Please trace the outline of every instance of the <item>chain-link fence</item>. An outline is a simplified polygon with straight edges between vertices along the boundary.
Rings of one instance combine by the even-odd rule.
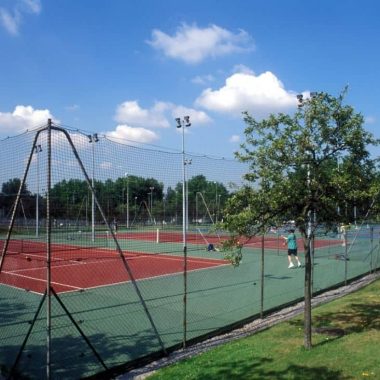
[[[65,130],[50,124],[44,128],[0,141],[0,181],[2,185],[0,196],[1,259],[0,264],[0,362],[3,374],[11,379],[26,376],[33,379],[82,378],[133,363],[150,355],[164,355],[171,350],[302,298],[304,273],[303,268],[288,270],[287,265],[287,252],[279,229],[269,231],[265,236],[252,239],[245,244],[242,250],[243,259],[239,266],[233,267],[217,247],[229,235],[215,226],[223,219],[224,203],[242,184],[246,166],[236,161],[144,148],[95,134],[89,135]],[[367,221],[360,220],[344,232],[317,233],[313,246],[313,290],[320,291],[380,268],[380,227],[370,222],[367,213]]]

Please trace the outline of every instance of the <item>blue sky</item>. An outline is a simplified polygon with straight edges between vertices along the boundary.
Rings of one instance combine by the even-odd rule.
[[[191,115],[192,126],[186,130],[186,151],[230,158],[244,139],[241,111],[247,110],[258,119],[272,112],[292,112],[296,107],[296,94],[311,91],[324,91],[336,95],[349,83],[349,91],[346,101],[365,116],[365,128],[379,137],[380,53],[380,24],[379,19],[380,3],[374,0],[352,1],[315,0],[311,1],[259,1],[237,0],[231,1],[127,0],[0,0],[0,138],[17,134],[22,131],[45,124],[49,116],[62,125],[76,129],[107,134],[110,138],[131,140],[177,150],[181,149],[181,135],[173,118]]]

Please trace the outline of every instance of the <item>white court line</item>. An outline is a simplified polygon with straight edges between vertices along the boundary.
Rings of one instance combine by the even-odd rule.
[[[183,257],[179,256],[175,256],[171,257],[167,256],[165,257],[161,257],[151,254],[131,254],[133,255],[124,254],[126,260],[131,259],[145,259],[145,258],[175,261],[183,262]],[[82,261],[70,260],[69,264],[53,266],[55,268],[59,268],[70,267],[78,265],[85,265],[96,264],[96,265],[109,262],[111,260],[120,259],[120,256],[114,256],[116,257],[111,257],[107,260],[87,261],[84,258]],[[205,264],[211,264],[214,266],[225,266],[223,259],[216,259],[188,258],[187,262],[198,264],[196,263]],[[45,265],[40,267],[27,268],[17,269],[7,273],[18,273],[28,271],[33,271],[40,270],[45,268]],[[27,255],[30,256],[39,257],[41,256],[35,255]],[[65,261],[63,258],[57,261]],[[218,260],[223,262],[215,262]],[[91,257],[90,260],[94,260]]]
[[[228,265],[228,263],[217,263],[216,260],[222,261],[222,259],[206,259],[198,258],[200,259],[188,258],[188,262],[192,263],[213,264],[213,266],[191,270],[188,272],[195,272],[203,270],[208,270]],[[45,266],[37,268],[27,268],[10,271],[3,271],[3,273],[42,282],[46,282],[46,280],[20,274],[20,272],[41,270],[45,268]],[[183,262],[183,257],[177,256],[179,257],[161,257],[150,254],[132,254],[132,256],[128,256],[128,254],[123,254],[127,260],[131,258],[140,259],[149,258],[164,259]],[[109,284],[82,288],[65,284],[54,282],[51,283],[62,286],[74,289],[59,293],[68,293],[76,290],[93,289],[121,284],[130,282],[132,280],[127,280],[125,281],[117,282]],[[82,261],[73,261],[72,263],[64,265],[60,265],[53,267],[56,268],[71,267],[77,265],[90,265],[92,264],[97,265],[109,262],[109,260],[103,260],[101,261],[94,261],[90,262]],[[172,273],[167,273],[160,275],[147,277],[135,281],[140,281],[171,276],[182,272],[174,272]],[[110,259],[120,259],[120,255],[114,257],[110,257]],[[37,255],[29,255],[27,256],[42,257]],[[62,259],[61,261],[66,261]]]
[[[151,258],[165,260],[179,261],[183,261],[183,257],[181,256],[170,256],[168,255],[164,257],[159,254],[143,254],[145,253],[129,254],[133,256],[129,256],[127,252],[126,254],[124,254],[127,260],[130,258]],[[223,264],[225,260],[216,258],[212,259],[208,258],[204,259],[200,257],[199,258],[195,257],[188,257],[186,262],[197,263],[204,263],[216,265],[215,264],[225,265]],[[220,263],[216,261],[222,261],[223,263]]]
[[[161,278],[183,275],[182,271],[179,272],[167,273],[159,275],[137,279],[134,280],[137,282],[141,282],[148,281]],[[98,285],[91,287],[81,288],[80,290],[86,291],[89,290],[98,289],[108,287],[116,285],[126,284],[132,282],[131,279],[123,281],[106,284]],[[202,271],[207,270],[211,270],[230,265],[231,264],[227,263],[225,264],[218,265],[211,267],[201,268],[190,270],[188,270],[188,273],[193,273]],[[67,293],[71,293],[74,291],[69,290],[60,292],[60,294]]]
[[[70,263],[63,265],[54,265],[53,264],[52,269],[58,268],[56,269],[67,267],[72,267],[77,265],[81,265],[100,264],[110,262],[109,258],[108,260],[101,260],[89,262],[84,261],[86,260],[80,261],[74,260],[70,260]],[[33,271],[42,270],[46,268],[46,266],[40,266],[42,267],[37,267],[18,269],[7,272],[10,273],[16,273],[28,271]],[[116,258],[110,258],[113,260]],[[66,261],[64,260],[59,260],[62,261]]]
[[[11,272],[3,271],[3,273],[8,274],[12,276],[15,276],[24,278],[32,280],[46,283],[46,279],[39,279],[37,278],[24,275]],[[72,288],[77,290],[81,290],[83,288],[81,288],[74,286],[60,283],[56,282],[50,282],[53,284],[67,287]],[[6,283],[5,285],[7,285]]]

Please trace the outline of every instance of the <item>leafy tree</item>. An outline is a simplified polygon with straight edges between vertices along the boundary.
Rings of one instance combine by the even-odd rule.
[[[363,129],[363,117],[350,106],[343,104],[345,90],[337,98],[325,93],[319,93],[301,101],[298,110],[292,115],[281,114],[271,115],[265,120],[257,121],[246,112],[244,119],[247,125],[245,132],[246,140],[236,155],[240,160],[249,164],[249,171],[245,176],[246,180],[251,182],[252,186],[243,188],[232,196],[226,205],[223,226],[232,232],[234,236],[227,244],[234,245],[240,236],[250,237],[264,231],[269,225],[281,223],[284,218],[294,220],[303,239],[305,252],[305,278],[304,295],[305,299],[304,322],[304,344],[307,349],[312,347],[311,334],[311,243],[316,225],[311,223],[314,212],[327,229],[331,229],[339,222],[352,222],[352,216],[341,211],[346,204],[351,205],[355,202],[368,206],[379,192],[379,186],[376,177],[375,163],[370,157],[366,146],[379,143],[372,135]]]
[[[5,215],[9,215],[12,209],[22,181],[18,178],[13,178],[2,184],[2,190],[0,194],[0,207]],[[34,205],[30,191],[28,189],[26,184],[24,184],[21,190],[21,198],[22,206],[19,205],[16,213],[16,217],[25,216],[24,213],[27,215],[31,215]]]

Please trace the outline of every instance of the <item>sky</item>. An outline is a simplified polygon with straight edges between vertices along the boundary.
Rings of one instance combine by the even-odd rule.
[[[297,107],[296,94],[314,91],[324,91],[336,96],[348,85],[346,101],[365,117],[365,128],[379,138],[380,58],[380,3],[376,0],[317,0],[301,1],[195,0],[191,1],[169,0],[0,0],[0,140],[46,124],[48,117],[60,125],[93,133],[99,133],[137,145],[145,144],[181,151],[182,129],[176,128],[176,117],[183,123],[185,116],[190,116],[191,126],[185,129],[185,151],[219,157],[232,157],[244,140],[244,124],[242,112],[247,111],[258,120],[276,112],[292,113]]]

